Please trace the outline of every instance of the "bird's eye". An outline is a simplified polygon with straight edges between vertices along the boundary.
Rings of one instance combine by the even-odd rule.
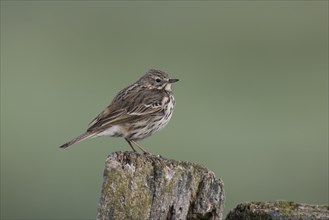
[[[161,81],[160,77],[159,79],[158,77],[156,80],[157,83],[160,83]]]

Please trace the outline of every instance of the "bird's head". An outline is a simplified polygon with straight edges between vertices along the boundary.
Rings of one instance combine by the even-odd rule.
[[[138,83],[147,88],[152,89],[164,90],[171,91],[171,84],[176,82],[179,80],[170,78],[168,74],[160,70],[150,69],[138,80]]]

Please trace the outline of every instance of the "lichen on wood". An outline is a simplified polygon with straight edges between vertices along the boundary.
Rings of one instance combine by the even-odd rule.
[[[329,205],[313,205],[300,203],[296,203],[291,201],[275,201],[273,202],[252,202],[239,204],[239,205],[228,213],[226,220],[288,220],[329,220]]]
[[[115,152],[108,156],[105,164],[104,179],[98,210],[97,219],[102,220],[113,219],[117,220],[124,219],[157,219],[161,220],[182,219],[218,220],[222,219],[224,200],[223,182],[215,177],[213,172],[202,166],[192,163],[166,159],[159,156],[141,154],[133,152]]]

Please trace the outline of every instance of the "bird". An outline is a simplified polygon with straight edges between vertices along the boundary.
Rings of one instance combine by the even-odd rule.
[[[113,99],[109,105],[96,117],[90,122],[86,131],[75,138],[60,146],[60,148],[64,149],[74,144],[87,139],[101,136],[120,137],[124,138],[128,143],[132,150],[136,152],[134,145],[138,147],[143,153],[148,153],[145,149],[136,142],[152,135],[156,133],[167,125],[171,118],[175,107],[175,99],[171,88],[172,84],[180,80],[171,78],[166,72],[154,69],[150,69],[139,79],[134,83],[121,90]]]

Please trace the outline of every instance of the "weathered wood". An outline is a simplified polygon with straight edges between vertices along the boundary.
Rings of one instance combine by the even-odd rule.
[[[230,211],[225,220],[288,220],[329,220],[329,205],[313,205],[284,201],[276,201],[274,202],[256,202],[244,203],[240,204],[234,209]]]
[[[192,219],[205,219],[218,220],[222,219],[224,200],[223,182],[215,177],[214,173],[206,168],[193,163],[172,160],[153,155],[144,155],[132,152],[115,152],[108,156],[105,164],[104,179],[98,210],[97,219],[102,220],[113,219],[117,220],[126,219],[179,220]]]

